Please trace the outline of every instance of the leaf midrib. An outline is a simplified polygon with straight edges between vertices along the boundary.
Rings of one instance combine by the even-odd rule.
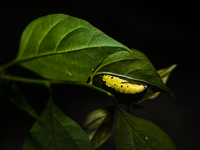
[[[15,65],[16,63],[20,63],[35,59],[43,57],[45,57],[53,55],[58,55],[72,52],[84,50],[96,48],[98,47],[89,47],[87,48],[79,49],[75,50],[71,50],[63,52],[54,52],[46,54],[39,55],[25,58],[19,59],[21,58],[16,58],[14,61]],[[110,47],[115,48],[120,48],[122,47],[112,46],[100,46],[102,47],[106,47],[106,48]],[[123,51],[125,50],[120,50]]]
[[[68,133],[69,136],[73,139],[74,139],[72,135],[71,137],[71,134],[63,127],[67,127],[68,126],[63,126],[60,122],[55,116],[54,118],[52,107],[53,107],[51,103],[49,107],[50,107],[50,112],[49,113],[51,117],[52,131],[53,137],[52,138],[54,139],[55,143],[57,143],[56,141],[55,138],[54,133],[55,129],[54,131],[53,120],[53,118],[57,121],[64,130],[67,134]],[[74,140],[74,142],[77,148],[80,149],[80,148],[76,142],[76,140]],[[56,148],[57,146],[57,144],[56,144]]]
[[[135,132],[147,145],[153,150],[153,149],[143,138],[137,131],[137,130],[134,129],[126,117],[127,115],[124,114],[122,110],[121,113],[125,119],[128,124]]]

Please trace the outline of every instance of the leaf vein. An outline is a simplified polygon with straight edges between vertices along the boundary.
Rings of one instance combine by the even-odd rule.
[[[41,40],[38,44],[36,51],[36,54],[34,55],[37,55],[42,42],[43,42],[43,41],[47,35],[52,29],[54,27],[59,23],[64,20],[66,19],[62,19],[60,20],[51,26],[44,35]],[[41,23],[40,22],[40,24],[41,24]]]
[[[95,32],[88,41],[88,44],[87,44],[89,48],[90,43],[94,37],[98,32]]]
[[[63,127],[68,127],[72,125],[64,126],[63,126],[57,118],[53,116],[53,113],[52,116],[61,126],[68,135],[73,139],[74,139],[73,141],[78,149],[80,149],[80,148],[77,143],[76,141],[72,135],[71,137],[71,134]]]
[[[143,141],[153,150],[153,149],[145,140],[137,131],[130,123],[126,117],[130,117],[124,114],[123,113],[122,111],[123,117],[124,117],[126,121],[129,125],[135,132],[142,140]]]
[[[61,38],[57,44],[55,48],[54,52],[57,52],[57,48],[58,48],[62,40],[67,36],[71,34],[77,30],[82,29],[86,29],[84,27],[80,26],[78,26],[78,27],[68,32],[62,37]]]

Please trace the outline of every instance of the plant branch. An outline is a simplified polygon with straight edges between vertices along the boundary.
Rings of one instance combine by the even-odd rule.
[[[93,85],[88,83],[80,82],[69,81],[55,80],[36,79],[26,78],[18,77],[9,75],[1,74],[0,77],[2,79],[9,80],[17,82],[27,83],[30,84],[30,83],[33,84],[40,84],[48,86],[48,85],[53,84],[67,84],[82,86],[91,88],[96,90],[109,96],[114,97],[114,95],[107,91]]]
[[[15,60],[13,60],[1,66],[0,67],[0,72],[5,70],[6,69],[10,67],[16,63],[18,62]]]

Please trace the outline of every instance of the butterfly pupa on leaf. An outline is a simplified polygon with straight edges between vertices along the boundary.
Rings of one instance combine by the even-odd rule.
[[[107,75],[103,75],[103,78],[102,78],[105,83],[108,87],[110,87],[114,89],[118,92],[128,94],[134,94],[143,92],[147,87],[146,85],[142,85],[134,84],[129,83],[127,80],[124,80],[118,77]]]

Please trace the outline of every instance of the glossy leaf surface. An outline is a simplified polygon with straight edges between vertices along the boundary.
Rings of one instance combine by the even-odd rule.
[[[94,70],[105,57],[117,51],[128,51],[128,48],[116,41],[111,38],[90,24],[86,21],[68,15],[62,14],[52,14],[37,19],[30,23],[24,31],[21,38],[19,53],[16,62],[20,62],[22,66],[26,67],[42,76],[42,77],[51,79],[55,79],[73,81],[80,81],[85,82]]]
[[[34,124],[29,133],[25,141],[23,148],[23,150],[76,150],[92,150],[92,147],[90,141],[85,133],[79,125],[71,119],[64,114],[53,102],[49,102],[39,118],[43,122],[43,126],[37,122]]]
[[[119,114],[116,124],[115,131],[115,139],[117,150],[168,150],[176,150],[176,147],[166,133],[155,124],[151,122],[134,116],[121,109],[121,113],[120,111]]]
[[[112,132],[113,128],[114,116],[115,110],[115,106],[111,106],[103,109],[99,109],[94,111],[88,115],[85,121],[84,125],[84,129],[86,133],[91,141],[91,142],[93,149],[94,149],[98,147],[109,138]]]

